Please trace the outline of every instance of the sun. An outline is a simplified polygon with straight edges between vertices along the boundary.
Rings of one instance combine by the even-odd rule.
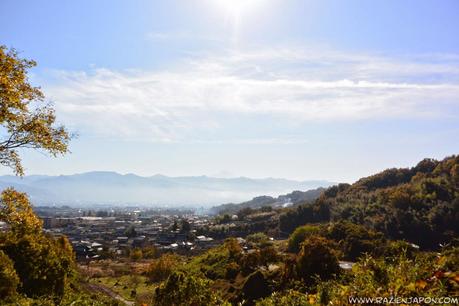
[[[239,15],[244,14],[257,8],[264,0],[215,0],[218,4],[222,10],[223,10],[227,13],[233,15]]]

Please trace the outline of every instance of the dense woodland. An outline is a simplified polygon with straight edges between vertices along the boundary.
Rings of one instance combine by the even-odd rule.
[[[368,228],[383,233],[388,239],[402,239],[418,245],[424,249],[438,249],[440,244],[444,244],[458,238],[459,229],[459,156],[452,156],[440,161],[425,159],[410,169],[389,169],[375,175],[361,179],[352,185],[342,184],[329,188],[313,204],[298,206],[295,210],[290,210],[280,216],[279,225],[280,231],[290,233],[297,227],[306,223],[325,222],[335,222],[344,220],[363,225]]]

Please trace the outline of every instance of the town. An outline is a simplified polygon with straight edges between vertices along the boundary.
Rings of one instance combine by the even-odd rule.
[[[163,252],[172,251],[181,254],[195,254],[213,247],[221,243],[221,239],[215,239],[204,234],[217,225],[214,218],[208,215],[196,214],[192,210],[180,209],[149,209],[132,207],[114,208],[107,208],[96,211],[86,210],[66,206],[56,207],[39,206],[35,208],[37,214],[41,217],[45,231],[54,236],[66,235],[73,247],[78,261],[83,261],[128,256],[134,249],[146,250],[153,249],[157,252]]]

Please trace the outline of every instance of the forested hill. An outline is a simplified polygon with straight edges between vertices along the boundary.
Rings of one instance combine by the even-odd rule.
[[[459,156],[450,156],[441,161],[430,159],[425,159],[418,163],[415,167],[399,169],[389,169],[375,175],[361,179],[352,185],[342,184],[328,188],[313,204],[306,204],[284,212],[280,217],[279,228],[281,232],[290,233],[298,226],[309,223],[346,220],[363,225],[383,233],[388,237],[394,239],[403,239],[419,245],[424,248],[435,249],[441,244],[457,239],[459,231]]]
[[[306,191],[294,191],[285,195],[281,195],[276,198],[269,196],[259,196],[252,199],[252,200],[241,203],[236,204],[232,203],[224,204],[210,208],[213,214],[232,214],[236,213],[240,210],[245,208],[256,209],[261,208],[265,206],[276,207],[284,207],[293,206],[300,203],[311,202],[317,199],[323,191],[327,190],[322,187],[317,188]]]

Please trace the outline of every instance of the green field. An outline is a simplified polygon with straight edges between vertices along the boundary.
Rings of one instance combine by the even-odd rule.
[[[108,288],[121,296],[126,300],[135,301],[137,297],[144,296],[152,293],[154,289],[154,285],[148,282],[148,280],[145,276],[135,275],[126,275],[118,277],[104,277],[94,278],[90,280],[90,283],[98,285],[102,285]],[[137,294],[131,295],[134,288]]]

